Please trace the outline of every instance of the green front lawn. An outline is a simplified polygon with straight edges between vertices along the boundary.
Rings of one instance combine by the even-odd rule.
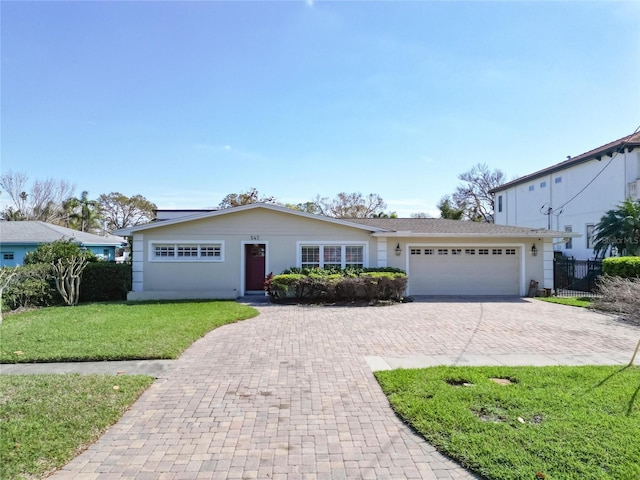
[[[51,307],[6,316],[0,327],[0,363],[122,360],[141,359],[176,359],[190,344],[213,329],[226,324],[256,316],[257,310],[233,301],[191,301],[187,302],[147,303],[99,303],[68,307]]]
[[[110,425],[114,424],[127,409],[154,380],[150,377],[138,376],[22,375],[0,375],[0,479],[44,478],[48,472],[61,467],[99,437]]]
[[[593,303],[596,298],[586,297],[536,297],[536,299],[547,302],[578,307],[589,308]]]
[[[376,377],[395,411],[433,445],[471,470],[489,479],[613,479],[640,479],[640,367],[583,366],[579,367],[441,367],[377,372]],[[510,384],[500,385],[489,378],[510,379]]]

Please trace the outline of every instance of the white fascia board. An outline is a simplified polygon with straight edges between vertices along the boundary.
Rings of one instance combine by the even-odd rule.
[[[511,238],[552,238],[579,237],[583,234],[576,233],[568,235],[569,232],[552,232],[512,233],[495,233],[491,234],[483,233],[449,233],[445,232],[437,233],[422,233],[418,232],[414,233],[400,232],[373,232],[372,237],[411,237],[434,238],[502,238],[506,237]]]

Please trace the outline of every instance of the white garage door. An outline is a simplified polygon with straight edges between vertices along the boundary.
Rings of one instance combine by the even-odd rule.
[[[520,295],[520,257],[521,253],[519,248],[491,247],[457,247],[409,247],[409,294],[414,295]]]

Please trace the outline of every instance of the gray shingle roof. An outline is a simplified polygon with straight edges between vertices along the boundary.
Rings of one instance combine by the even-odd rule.
[[[66,240],[73,239],[74,242],[89,245],[119,245],[124,242],[123,238],[111,235],[107,236],[101,236],[83,232],[39,221],[0,221],[0,243],[9,244],[34,244],[47,243],[59,240]]]
[[[442,236],[459,235],[533,237],[565,237],[570,235],[565,232],[554,231],[545,229],[499,225],[481,222],[476,222],[435,218],[364,218],[362,219],[348,219],[349,222],[358,223],[374,227],[383,228],[391,232],[408,232],[412,235]]]

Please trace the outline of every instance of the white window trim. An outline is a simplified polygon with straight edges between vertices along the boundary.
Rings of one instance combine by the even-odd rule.
[[[587,223],[586,225],[585,223],[585,245],[587,249],[592,249],[594,248],[595,224],[591,223]],[[589,236],[589,228],[592,227],[591,236]],[[591,243],[591,245],[588,244]]]
[[[162,240],[158,239],[148,241],[148,261],[155,263],[219,263],[224,262],[225,256],[225,244],[224,240],[202,240],[198,241],[188,240],[178,240],[170,239]],[[201,246],[220,245],[221,253],[220,257],[155,257],[155,244],[168,245],[173,245],[176,250],[178,245],[196,245]]]
[[[368,242],[358,241],[311,241],[296,241],[296,267],[302,268],[302,246],[308,246],[312,247],[316,246],[320,247],[327,246],[338,246],[342,247],[342,265],[346,264],[345,246],[363,246],[363,268],[368,268],[369,264],[369,253],[368,249],[369,247]],[[319,262],[322,266],[322,254]]]

